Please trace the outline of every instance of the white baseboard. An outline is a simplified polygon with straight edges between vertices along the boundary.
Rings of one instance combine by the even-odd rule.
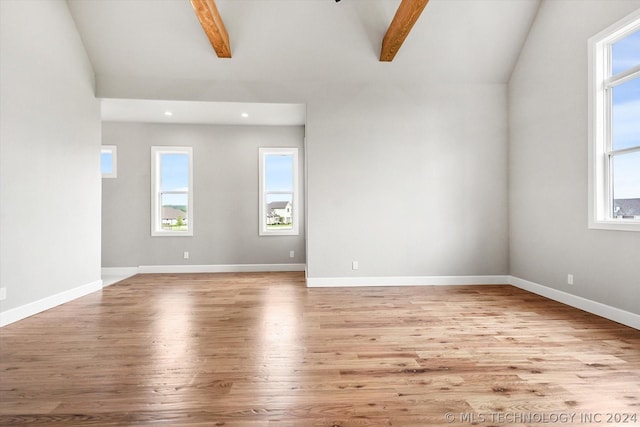
[[[514,286],[559,302],[617,322],[630,327],[640,330],[640,315],[623,310],[532,282],[509,275],[492,275],[490,276],[410,276],[388,277],[306,277],[307,287],[347,287],[370,286],[412,286],[435,285],[469,285],[492,284],[510,284]]]
[[[225,264],[223,265],[153,265],[134,267],[105,267],[101,269],[102,276],[108,276],[125,278],[138,274],[165,273],[211,273],[234,272],[268,272],[291,271],[305,271],[306,264]]]
[[[102,289],[102,280],[98,280],[93,282],[32,302],[0,313],[0,327],[13,323],[44,311]]]
[[[509,275],[482,275],[480,276],[418,276],[374,277],[306,277],[307,287],[331,287],[386,286],[412,286],[435,285],[468,285],[491,284],[509,284]]]
[[[226,264],[224,265],[162,265],[142,266],[138,267],[138,273],[144,274],[155,273],[212,273],[235,272],[271,272],[294,271],[305,271],[305,264]]]
[[[448,285],[509,284],[528,291],[617,322],[630,327],[640,330],[640,315],[597,302],[516,277],[505,275],[491,275],[489,276],[410,276],[388,277],[334,277],[306,278],[308,287],[332,287]],[[235,265],[194,265],[148,266],[117,268],[103,268],[102,273],[106,275],[121,276],[129,276],[139,273],[185,273],[250,272],[305,271],[305,264],[239,264]],[[98,280],[0,313],[0,327],[4,326],[102,289],[103,281]]]
[[[588,312],[622,324],[640,330],[640,315],[597,302],[578,296],[561,291],[542,285],[516,277],[510,275],[510,284],[514,286],[545,297],[562,303]]]
[[[102,267],[101,272],[102,276],[110,276],[129,277],[138,274],[138,267]]]

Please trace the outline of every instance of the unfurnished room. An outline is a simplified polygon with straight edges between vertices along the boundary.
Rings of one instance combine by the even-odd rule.
[[[271,427],[640,425],[640,0],[0,0],[0,425],[107,426],[267,426]]]

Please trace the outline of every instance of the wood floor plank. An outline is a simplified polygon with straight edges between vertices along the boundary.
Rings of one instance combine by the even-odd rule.
[[[636,416],[621,425],[640,425],[640,332],[506,285],[343,288],[306,288],[302,272],[280,273],[153,274],[135,276],[98,292],[0,329],[0,425],[146,426],[152,425],[280,427],[297,426],[410,426],[467,425],[517,425],[503,417],[515,414],[552,415],[574,413],[577,418],[561,425],[584,425],[579,417],[614,412]],[[551,425],[533,420],[519,425]]]

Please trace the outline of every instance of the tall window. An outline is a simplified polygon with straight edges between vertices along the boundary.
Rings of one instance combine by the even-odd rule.
[[[101,148],[101,173],[103,178],[117,178],[117,147],[114,145],[102,145]]]
[[[640,12],[637,12],[593,37],[589,41],[590,67],[589,71],[590,89],[589,93],[590,125],[589,228],[597,228],[640,231]]]
[[[168,147],[156,146],[151,148],[152,155],[151,186],[152,190],[151,211],[152,236],[193,236],[193,188],[192,147]]]
[[[299,208],[298,185],[298,148],[259,148],[259,208],[260,212],[259,235],[299,235],[298,219]]]

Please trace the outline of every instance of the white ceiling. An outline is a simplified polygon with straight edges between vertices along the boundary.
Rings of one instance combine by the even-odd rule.
[[[230,37],[233,59],[218,59],[209,43],[188,0],[68,0],[69,6],[99,80],[135,79],[158,82],[207,82],[205,87],[218,87],[241,82],[248,88],[254,83],[285,89],[292,84],[405,82],[504,83],[508,81],[541,0],[431,0],[392,63],[383,63],[378,60],[382,38],[397,9],[400,0],[343,0],[337,4],[334,0],[216,0]]]

